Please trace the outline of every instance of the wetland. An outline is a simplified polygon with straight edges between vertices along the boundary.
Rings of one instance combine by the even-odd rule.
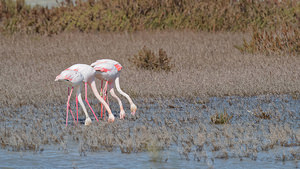
[[[0,167],[21,168],[50,168],[54,166],[58,168],[81,168],[85,167],[96,168],[201,168],[253,168],[258,166],[262,168],[298,168],[300,156],[300,99],[299,95],[300,81],[300,60],[299,56],[279,55],[244,54],[234,47],[250,36],[245,33],[212,33],[185,31],[144,31],[133,33],[100,33],[96,34],[68,33],[46,37],[35,35],[0,35],[1,72],[0,125]],[[109,123],[105,120],[95,121],[90,110],[89,114],[93,121],[91,126],[83,126],[84,117],[81,109],[79,123],[75,124],[70,117],[68,127],[65,127],[65,112],[67,97],[66,85],[54,82],[55,77],[67,67],[76,63],[89,64],[102,57],[117,60],[124,66],[120,79],[121,88],[131,96],[138,107],[136,116],[130,115],[128,102],[122,98],[126,114],[125,120],[116,119],[115,123]],[[141,69],[130,60],[145,46],[156,54],[163,48],[173,65],[170,71]],[[93,108],[99,114],[100,106],[88,88],[88,97]],[[117,102],[109,97],[113,114],[118,118],[119,110]],[[75,106],[74,97],[71,97],[71,107],[74,112]]]

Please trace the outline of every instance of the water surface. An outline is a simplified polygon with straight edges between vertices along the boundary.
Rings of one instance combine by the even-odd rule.
[[[136,116],[130,116],[128,103],[124,102],[127,115],[125,120],[117,119],[112,125],[102,119],[98,122],[91,116],[93,124],[87,127],[81,124],[75,124],[70,115],[68,127],[65,127],[65,104],[48,104],[37,107],[29,105],[16,108],[1,108],[0,127],[0,167],[15,168],[81,168],[85,167],[96,168],[212,168],[299,168],[300,152],[299,134],[300,124],[300,99],[288,95],[243,97],[230,97],[202,99],[203,98],[189,99],[138,98],[134,100],[139,108]],[[232,117],[227,124],[215,125],[210,118],[217,114],[226,112]],[[114,116],[118,117],[118,106],[112,99],[111,106]],[[99,106],[96,100],[91,100],[91,104],[98,114]],[[85,118],[80,110],[79,120],[82,124]],[[267,118],[261,118],[262,113],[270,114]],[[71,108],[75,108],[74,101]]]

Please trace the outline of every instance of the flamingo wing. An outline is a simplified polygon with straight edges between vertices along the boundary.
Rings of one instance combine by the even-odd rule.
[[[100,59],[102,60],[98,60],[90,65],[93,67],[97,66],[95,65],[104,64],[110,64],[114,65],[117,69],[119,72],[122,68],[122,65],[118,62],[114,60],[108,59]]]

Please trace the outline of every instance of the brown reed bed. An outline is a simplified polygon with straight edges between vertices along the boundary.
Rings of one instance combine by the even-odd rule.
[[[283,26],[283,27],[277,30],[273,31],[268,31],[266,30],[262,31],[254,30],[252,36],[251,41],[248,42],[244,40],[243,45],[241,46],[237,46],[237,50],[238,48],[241,52],[256,53],[262,53],[266,55],[274,55],[279,54],[284,55],[300,55],[300,34],[299,27],[295,28],[286,26]]]
[[[90,0],[88,1],[76,0],[74,4],[72,0],[65,0],[60,6],[49,9],[44,7],[38,6],[32,8],[28,5],[26,5],[24,0],[0,0],[0,31],[13,33],[16,32],[46,34],[50,35],[67,31],[96,32],[106,32],[156,30],[168,30],[173,29],[182,30],[187,29],[201,31],[247,31],[253,28],[262,29],[275,30],[286,24],[294,26],[299,25],[299,12],[300,4],[297,0],[281,1],[263,1],[255,0],[251,1],[243,0],[239,1],[233,0],[225,0],[221,1],[217,0],[184,0],[186,1],[178,0],[159,1],[153,0],[141,0],[137,1],[131,0]]]

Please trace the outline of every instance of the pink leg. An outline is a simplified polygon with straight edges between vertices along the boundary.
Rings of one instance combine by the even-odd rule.
[[[75,125],[76,123],[75,118],[72,111],[70,107],[70,106],[69,104],[69,109],[73,118]]]
[[[101,88],[102,98],[104,96],[103,91],[103,80],[101,80]],[[103,117],[103,104],[101,102],[101,120]]]
[[[107,92],[108,82],[107,80],[104,88],[104,98],[103,96],[105,102],[107,99]],[[104,107],[104,115],[106,115],[106,110]],[[109,104],[107,101],[108,105],[109,107]]]
[[[77,124],[78,122],[78,97],[76,93],[76,105],[77,117]]]
[[[70,107],[70,104],[68,104],[68,109],[69,109],[74,120],[74,124],[75,123],[75,119],[72,111]],[[71,90],[70,96],[70,98],[73,90],[73,86]],[[69,87],[68,89],[68,96],[69,94]]]
[[[71,91],[69,90],[69,87],[68,87],[68,101],[67,101],[67,110],[66,110],[66,128],[68,123],[68,110],[69,110],[69,101],[70,101],[71,95],[73,90],[73,87],[72,87]],[[70,93],[69,92],[70,92]]]
[[[85,81],[85,100],[93,113],[97,121],[98,121],[98,119],[93,110],[88,101],[87,96],[87,84]]]

